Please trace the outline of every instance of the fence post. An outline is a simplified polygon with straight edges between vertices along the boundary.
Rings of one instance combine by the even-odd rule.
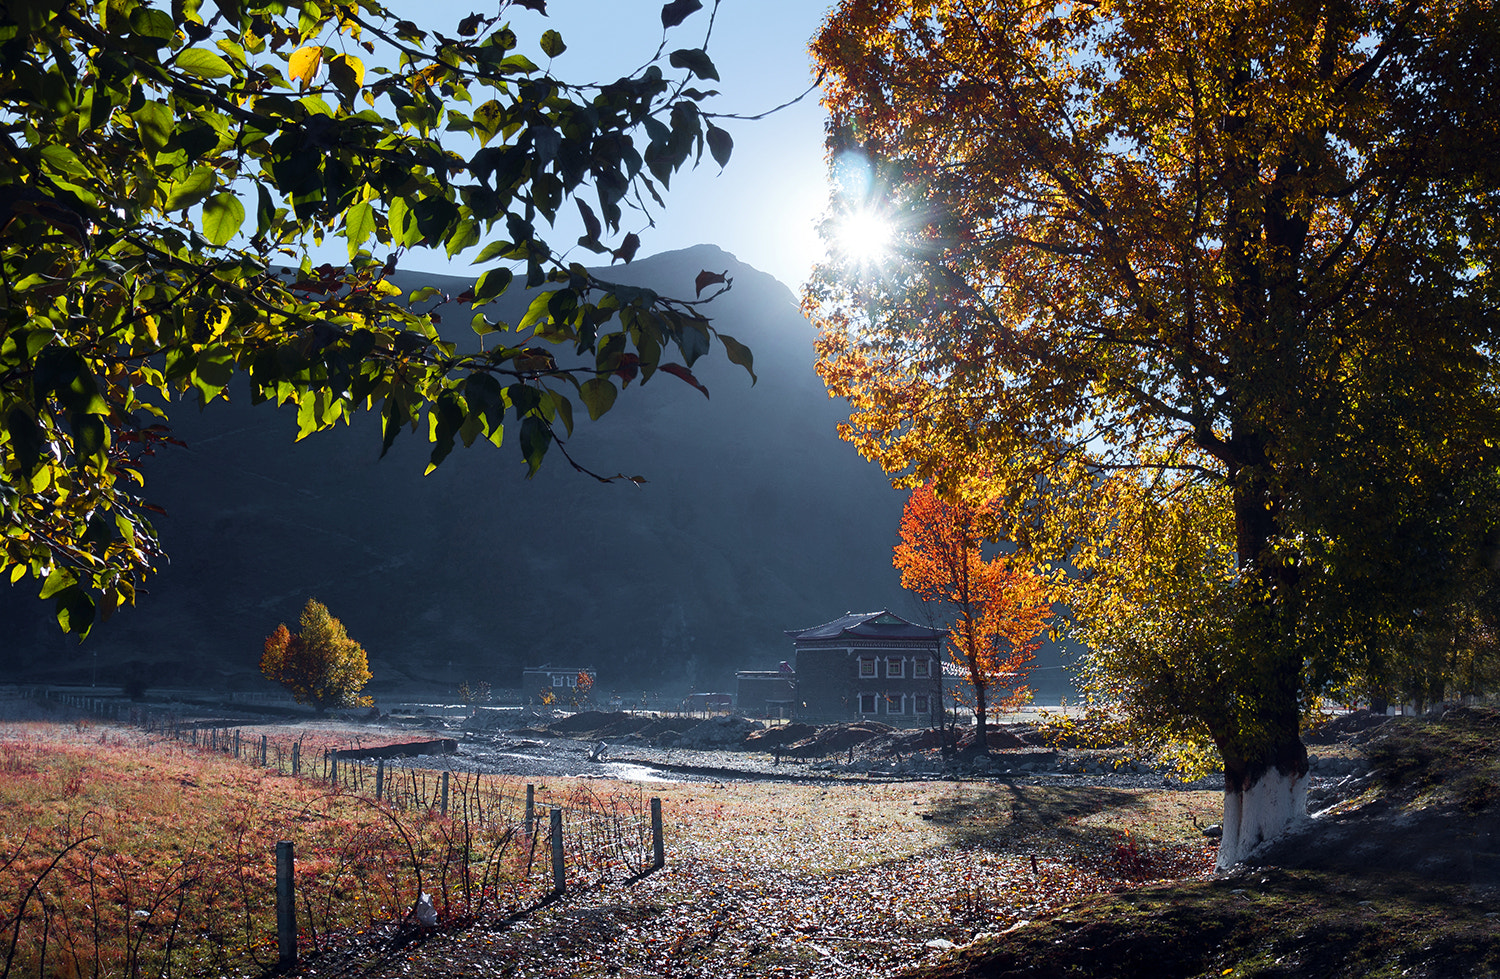
[[[448,812],[449,796],[449,771],[443,771],[441,779],[441,796],[440,815],[446,817]]]
[[[378,758],[375,780],[375,799],[377,802],[382,801],[385,775],[385,767],[383,758]]]
[[[330,780],[332,787],[336,789],[338,786],[338,754],[337,750],[331,750],[328,755],[329,759],[329,764]]]
[[[234,755],[237,761],[241,756],[241,733],[239,729],[236,729],[234,736]]]
[[[664,867],[665,862],[663,828],[661,808],[661,799],[653,796],[650,801],[651,813],[651,822],[653,845],[653,867],[658,868]]]
[[[562,893],[565,888],[565,870],[563,846],[563,820],[561,808],[553,807],[550,811],[550,818],[552,865],[554,893]]]
[[[292,772],[293,776],[300,776],[300,742],[294,742],[292,749]]]
[[[295,912],[294,873],[294,844],[290,841],[280,841],[276,846],[277,871],[276,890],[277,912],[277,936],[279,963],[283,968],[293,966],[297,960],[297,932]]]
[[[260,751],[260,761],[261,767],[267,767],[268,761],[268,748],[267,735],[262,733]]]
[[[534,835],[535,827],[535,820],[534,797],[535,789],[534,784],[529,783],[526,787],[526,797],[524,821],[525,831],[528,837]]]

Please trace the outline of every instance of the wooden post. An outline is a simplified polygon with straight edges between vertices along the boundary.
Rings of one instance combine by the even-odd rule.
[[[565,888],[565,870],[563,846],[563,833],[562,812],[561,808],[553,807],[550,811],[550,819],[552,866],[554,889],[554,893],[562,893]]]
[[[534,797],[535,789],[534,784],[527,784],[526,789],[526,797],[524,821],[525,831],[528,837],[534,835],[535,827],[535,820]]]
[[[650,801],[653,848],[653,867],[658,868],[664,867],[665,862],[663,828],[661,808],[661,801],[659,797],[652,797]]]
[[[330,784],[336,789],[338,786],[338,752],[335,750],[331,750],[328,755],[329,759]]]
[[[447,771],[443,771],[441,781],[441,796],[440,815],[446,817],[448,812],[449,798],[449,781],[450,773]]]
[[[294,742],[292,749],[292,774],[296,776],[300,775],[300,742]]]
[[[383,795],[385,772],[384,759],[378,757],[375,780],[375,798],[377,802],[381,801]]]
[[[277,913],[277,936],[279,963],[281,967],[286,968],[296,964],[297,958],[297,931],[295,911],[294,876],[294,844],[289,841],[280,841],[276,847],[277,869],[276,891]]]
[[[261,767],[267,767],[268,763],[268,744],[266,735],[262,734],[261,738],[260,753],[260,763]]]
[[[241,758],[241,733],[239,729],[236,729],[234,736],[234,755],[237,760]]]

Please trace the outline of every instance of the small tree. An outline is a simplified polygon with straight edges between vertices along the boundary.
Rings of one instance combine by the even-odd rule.
[[[893,563],[902,571],[902,584],[926,602],[938,602],[953,614],[949,642],[954,660],[965,669],[973,695],[972,706],[977,717],[977,750],[987,751],[987,714],[997,688],[1009,688],[1000,705],[1004,710],[1023,702],[1030,693],[1024,682],[1050,612],[1043,581],[1029,571],[1013,567],[1010,557],[1001,554],[986,560],[981,550],[980,512],[966,504],[941,501],[929,485],[914,489],[904,509],[901,527],[902,541],[895,549]]]
[[[299,620],[300,634],[292,634],[283,622],[265,641],[261,667],[262,674],[288,688],[297,704],[312,704],[321,714],[330,706],[362,707],[371,705],[373,700],[358,693],[371,678],[366,652],[359,643],[349,638],[341,621],[331,615],[322,603],[309,598]]]

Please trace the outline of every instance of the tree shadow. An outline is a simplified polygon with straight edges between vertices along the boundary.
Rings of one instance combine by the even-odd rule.
[[[925,817],[943,830],[953,844],[999,852],[1015,852],[1022,843],[1029,853],[1047,845],[1086,848],[1119,843],[1124,833],[1108,824],[1108,813],[1143,808],[1147,798],[1144,790],[1089,786],[1055,786],[994,782],[961,783],[951,795],[933,801]],[[1084,822],[1086,816],[1105,815],[1106,820]]]

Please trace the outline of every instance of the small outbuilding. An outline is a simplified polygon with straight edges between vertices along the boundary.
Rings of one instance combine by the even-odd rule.
[[[540,666],[524,668],[521,677],[523,699],[530,703],[546,703],[548,693],[552,698],[552,702],[564,704],[572,702],[580,702],[590,699],[597,674],[594,669],[575,667],[554,667],[548,663]]]
[[[897,726],[933,725],[942,706],[943,682],[941,651],[949,631],[917,625],[886,610],[868,613],[851,613],[819,626],[785,632],[794,641],[797,718],[819,724],[872,718]]]
[[[740,671],[736,673],[738,710],[743,716],[769,719],[788,718],[796,716],[796,675],[790,663],[783,661],[777,671]]]

